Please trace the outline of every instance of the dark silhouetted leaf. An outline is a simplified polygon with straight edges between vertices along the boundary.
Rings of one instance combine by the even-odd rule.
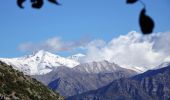
[[[37,0],[31,0],[31,2],[35,2]]]
[[[60,5],[60,3],[56,0],[47,0],[50,2],[55,4]]]
[[[132,4],[138,1],[139,0],[127,0],[126,3],[131,4]]]
[[[22,5],[25,1],[26,0],[17,0],[17,4],[20,8],[24,8]]]
[[[32,4],[32,7],[35,8],[40,9],[43,5],[43,0],[31,0]]]
[[[142,9],[140,15],[139,22],[141,30],[143,33],[144,34],[148,34],[152,33],[154,26],[154,21],[151,19],[153,18],[151,18],[144,13],[146,12],[145,9]]]

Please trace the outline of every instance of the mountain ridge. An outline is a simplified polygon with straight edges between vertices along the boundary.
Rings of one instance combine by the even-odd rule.
[[[81,93],[86,92],[86,91],[95,89],[99,88],[108,84],[112,81],[116,79],[118,79],[124,77],[128,77],[138,74],[134,71],[122,68],[118,66],[117,65],[117,69],[109,71],[102,71],[97,73],[95,72],[80,71],[73,68],[63,67],[65,66],[61,66],[51,72],[44,75],[36,75],[31,77],[33,77],[40,81],[53,90],[58,92],[62,94],[62,95],[66,97]],[[91,67],[93,67],[92,65]],[[107,67],[106,65],[105,67]]]
[[[67,98],[67,100],[169,100],[170,98],[170,65],[166,66],[166,67],[154,70],[150,70],[141,74],[134,76],[130,78],[122,78],[111,82],[110,84],[95,90],[90,91],[77,95]]]

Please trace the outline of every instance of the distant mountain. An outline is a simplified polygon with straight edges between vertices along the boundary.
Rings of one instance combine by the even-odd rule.
[[[112,82],[108,85],[103,87],[96,90],[94,90],[77,95],[70,97],[66,100],[170,100],[170,65],[167,65],[169,66],[160,69],[154,70],[150,70],[142,74],[140,74],[130,78],[123,78],[116,80]]]
[[[85,59],[86,55],[80,53],[67,57],[62,57],[43,50],[39,50],[41,51],[34,52],[33,54],[22,57],[14,58],[0,58],[0,61],[2,61],[8,64],[8,65],[12,65],[14,69],[24,72],[24,74],[29,75],[39,75],[46,74],[50,72],[60,66],[65,66],[70,68],[74,68],[75,69],[75,70],[84,71],[89,71],[91,74],[91,72],[96,73],[103,71],[107,72],[110,71],[115,70],[113,69],[117,67],[115,66],[119,66],[113,63],[111,63],[105,60],[96,62],[94,61],[89,62],[85,63],[83,60]],[[139,73],[143,72],[149,69],[150,68],[140,67],[130,67],[120,66],[126,69],[130,69],[135,71]],[[79,67],[76,66],[81,66]]]
[[[66,57],[62,57],[43,50],[39,50],[39,51],[33,53],[29,55],[23,57],[13,58],[0,58],[0,61],[2,61],[9,65],[10,65],[15,69],[20,71],[27,75],[39,75],[46,74],[59,67],[60,66],[65,66],[70,68],[74,68],[75,70],[84,71],[89,71],[89,73],[93,72],[94,73],[98,73],[103,71],[106,72],[110,71],[112,72],[116,66],[118,66],[117,64],[111,63],[105,60],[101,61],[97,61],[97,64],[96,61],[84,62],[86,55],[80,53]],[[170,62],[164,62],[163,65],[151,68],[144,66],[146,67],[141,67],[133,66],[129,67],[125,66],[120,66],[126,69],[130,69],[135,71],[139,73],[141,73],[147,70],[151,69],[155,69],[160,68],[164,66],[166,66],[166,64],[170,63]]]
[[[48,73],[59,66],[66,66],[71,68],[77,65],[79,65],[79,62],[62,57],[61,57],[57,55],[55,55],[46,51],[41,50],[37,52],[27,56],[18,58],[0,58],[0,61],[2,61],[8,64],[9,65],[11,65],[16,69],[22,72],[24,72],[24,74],[29,75],[39,75]]]
[[[56,93],[49,89],[41,83],[33,79],[28,76],[26,76],[22,73],[18,71],[13,69],[12,66],[10,66],[2,62],[0,62],[0,99],[3,100],[3,99],[6,100],[64,100],[64,98],[57,93]]]
[[[85,92],[91,90],[97,89],[108,84],[114,80],[117,79],[124,77],[128,77],[138,74],[134,71],[122,68],[115,64],[110,63],[106,61],[102,61],[104,62],[95,62],[95,64],[90,64],[92,63],[86,64],[85,64],[84,63],[82,67],[81,64],[73,68],[64,67],[64,66],[59,67],[51,72],[47,74],[43,75],[38,75],[32,76],[52,89],[60,93],[64,96],[66,97]],[[86,70],[84,69],[90,68],[94,68],[95,67],[101,70],[96,70],[90,69]],[[87,67],[87,68],[84,65],[89,65]],[[106,67],[106,69],[103,68]],[[104,64],[101,64],[102,63]]]
[[[74,68],[75,66],[76,68],[75,69],[83,71],[83,70],[86,71],[97,72],[106,71],[110,70],[109,66],[111,66],[114,64],[116,67],[117,65],[113,63],[112,64],[107,66],[107,68],[103,68],[108,64],[107,62],[109,61],[98,61],[98,65],[94,65],[97,63],[94,61],[93,61],[85,63],[83,60],[85,59],[86,55],[80,53],[73,55],[72,55],[68,57],[62,57],[58,55],[53,54],[47,51],[42,50],[38,50],[40,51],[34,52],[32,54],[24,56],[25,57],[11,58],[0,58],[0,61],[2,61],[9,65],[10,65],[15,69],[20,71],[27,75],[39,75],[46,74],[50,72],[60,66],[65,66],[70,68]],[[142,72],[146,69],[139,67],[135,67],[131,68],[127,68],[125,69],[130,69],[138,72]],[[80,67],[76,67],[78,65],[84,68],[79,69]],[[93,68],[89,67],[92,66],[93,66]],[[126,67],[122,66],[120,67],[124,67],[124,68]],[[97,66],[99,67],[94,67]]]
[[[95,61],[87,63],[83,63],[78,65],[73,68],[75,70],[80,72],[91,73],[111,73],[121,71],[127,72],[128,71],[135,72],[132,70],[128,70],[124,68],[123,68],[118,65],[114,63],[111,63],[105,60],[101,61],[95,62],[97,61]]]

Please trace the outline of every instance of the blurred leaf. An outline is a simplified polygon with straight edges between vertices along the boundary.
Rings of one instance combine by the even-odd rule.
[[[56,0],[47,0],[50,2],[55,4],[60,5],[60,3]]]
[[[40,9],[43,5],[43,0],[31,0],[32,4],[32,7],[35,8]]]
[[[136,2],[138,1],[136,0],[127,0],[126,3],[131,4],[135,3]]]
[[[144,9],[146,8],[142,9],[140,13],[139,22],[141,30],[143,33],[144,34],[148,34],[152,33],[154,26],[154,20],[153,22],[152,18],[145,14],[146,10]]]
[[[35,2],[37,0],[31,0],[31,2]]]
[[[20,8],[24,8],[22,5],[25,1],[26,0],[17,0],[17,4]]]

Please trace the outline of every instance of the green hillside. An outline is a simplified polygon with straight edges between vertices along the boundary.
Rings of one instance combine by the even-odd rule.
[[[2,62],[0,62],[0,98],[10,99],[19,100],[64,100],[64,98],[57,93],[56,93],[49,89],[41,83],[32,78],[28,76],[23,74],[23,73],[13,69],[12,67]]]

